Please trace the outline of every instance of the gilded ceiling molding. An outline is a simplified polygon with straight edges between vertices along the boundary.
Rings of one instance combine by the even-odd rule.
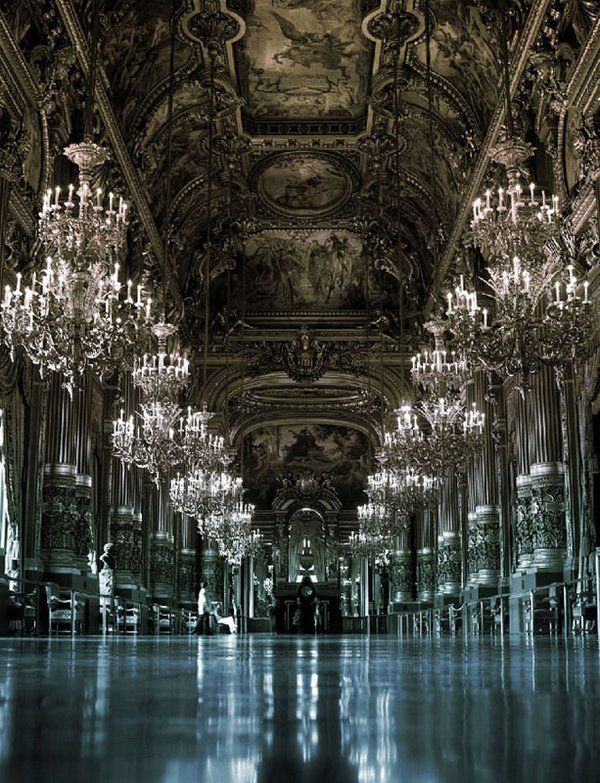
[[[6,86],[3,97],[11,112],[21,117],[27,105],[39,115],[42,146],[42,172],[41,176],[42,190],[47,186],[50,170],[49,141],[47,118],[41,107],[41,96],[39,86],[31,73],[20,48],[13,39],[11,32],[2,13],[0,11],[0,64],[2,81]],[[10,194],[9,208],[13,216],[27,234],[32,235],[36,227],[36,221],[29,204],[14,187]]]
[[[122,171],[134,204],[146,232],[157,264],[162,264],[163,254],[163,242],[151,212],[137,173],[119,126],[107,93],[108,81],[102,67],[98,64],[98,77],[96,87],[96,98],[97,106],[117,161]],[[75,50],[80,66],[87,76],[89,65],[89,51],[83,30],[71,0],[57,0],[57,7],[64,23],[66,32]],[[183,304],[174,272],[170,268],[168,276],[169,288],[178,306],[183,310]]]
[[[472,213],[472,203],[480,192],[490,159],[491,152],[505,119],[505,103],[501,94],[474,167],[469,186],[464,190],[463,203],[456,218],[438,267],[434,272],[429,299],[424,308],[424,315],[428,314],[435,305],[438,292],[454,259],[461,239]],[[530,51],[536,40],[545,21],[551,0],[534,0],[521,34],[515,54],[512,59],[512,70],[510,86],[511,97],[516,94],[528,62]]]
[[[580,52],[578,60],[572,70],[564,92],[564,101],[559,115],[558,132],[558,160],[564,160],[564,150],[566,122],[569,109],[576,106],[583,117],[591,116],[598,110],[600,101],[600,20],[598,18],[585,45]],[[596,209],[596,194],[593,179],[589,179],[572,203],[572,211],[570,218],[573,232],[578,235],[584,228]]]

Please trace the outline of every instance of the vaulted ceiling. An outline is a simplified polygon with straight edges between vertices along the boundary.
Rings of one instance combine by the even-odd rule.
[[[491,9],[511,10],[511,59],[517,69],[544,23],[549,4],[543,0],[502,1],[428,0],[230,0],[101,0],[100,84],[97,91],[96,126],[115,151],[106,175],[129,188],[134,202],[131,265],[143,263],[157,281],[162,271],[161,244],[168,230],[172,239],[168,255],[169,309],[181,325],[182,341],[201,359],[206,278],[207,201],[210,189],[213,246],[210,256],[210,396],[213,409],[227,409],[236,437],[271,426],[261,442],[276,442],[282,431],[307,420],[314,427],[351,428],[359,441],[379,430],[381,395],[391,408],[406,393],[401,367],[440,283],[452,244],[461,233],[472,183],[485,172],[484,151],[502,121],[498,20]],[[33,73],[38,73],[51,130],[64,143],[80,134],[85,79],[74,63],[87,70],[92,0],[7,3],[6,22]],[[220,13],[221,37],[213,69],[216,121],[209,155],[209,60],[203,33],[206,11]],[[173,6],[176,10],[174,114],[171,204],[166,203],[170,31]],[[400,6],[412,19],[396,63],[381,37],[382,13]],[[246,212],[253,216],[252,233],[242,243],[231,227]],[[587,3],[573,1],[568,29],[582,29]],[[405,344],[399,345],[399,286],[404,289]],[[366,204],[375,210],[377,226],[360,230]],[[30,150],[30,167],[42,182],[44,163]],[[430,31],[431,104],[428,99],[426,28]],[[398,126],[393,122],[395,73],[399,87]],[[321,428],[316,441],[327,444],[331,438]],[[191,394],[200,395],[200,379]]]

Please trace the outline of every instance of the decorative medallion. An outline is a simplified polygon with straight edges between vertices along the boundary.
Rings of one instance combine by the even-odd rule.
[[[315,338],[311,336],[309,330],[303,326],[297,337],[293,340],[283,345],[281,355],[287,373],[289,377],[301,383],[310,383],[315,381],[323,375],[326,368],[327,346],[321,343]]]
[[[261,161],[252,175],[256,190],[265,207],[281,215],[296,218],[310,218],[327,216],[343,208],[356,188],[358,181],[358,175],[346,158],[330,153],[300,150],[277,153]]]

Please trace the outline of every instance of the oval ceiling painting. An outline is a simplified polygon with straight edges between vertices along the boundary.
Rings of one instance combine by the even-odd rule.
[[[283,215],[299,218],[329,215],[344,206],[352,193],[355,179],[346,162],[342,163],[335,155],[299,152],[287,152],[270,157],[267,161],[263,161],[255,178],[258,193],[267,207]]]

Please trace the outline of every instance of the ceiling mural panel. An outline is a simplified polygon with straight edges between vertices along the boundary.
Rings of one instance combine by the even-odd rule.
[[[356,186],[357,176],[350,165],[343,158],[328,153],[308,152],[283,152],[269,157],[261,162],[253,176],[255,180],[257,193],[266,207],[281,215],[300,218],[323,217],[343,208],[352,194]]]
[[[431,43],[431,64],[434,71],[449,80],[459,91],[469,103],[480,120],[483,128],[487,124],[495,108],[498,98],[499,63],[498,56],[490,39],[490,33],[486,28],[480,11],[476,4],[465,0],[440,0],[431,6],[436,25]],[[425,42],[421,41],[416,47],[418,56],[422,63],[426,62]]]
[[[369,469],[369,446],[367,436],[361,432],[342,425],[316,424],[309,423],[293,425],[275,425],[257,429],[245,436],[243,445],[245,474],[248,478],[249,498],[260,508],[269,508],[277,490],[277,478],[290,474],[298,474],[306,471],[326,475],[335,487],[345,508],[351,508],[364,500],[363,489]]]
[[[364,251],[360,238],[351,231],[322,229],[309,231],[294,231],[267,230],[247,240],[245,267],[246,313],[299,311],[362,310],[366,307],[367,295],[373,308],[383,299],[385,307],[397,300],[397,282],[390,276],[382,272],[383,298],[380,294],[379,275]],[[239,263],[231,275],[232,305],[239,313],[242,307],[243,280]],[[225,302],[225,280],[223,276],[213,283],[213,305],[220,310]],[[369,279],[366,278],[366,269],[370,270]]]
[[[292,120],[318,117],[322,120],[344,118],[353,119],[365,112],[365,102],[370,76],[371,46],[361,32],[360,0],[253,0],[246,18],[246,34],[238,46],[238,75],[241,91],[247,103],[246,111],[254,119],[274,118]]]

